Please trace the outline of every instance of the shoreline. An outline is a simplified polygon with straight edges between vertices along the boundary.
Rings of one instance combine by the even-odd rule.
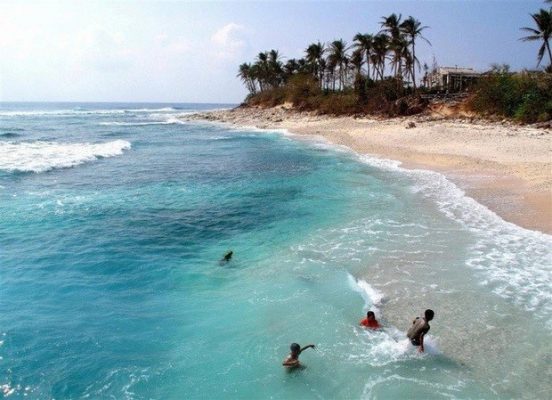
[[[227,123],[238,126],[250,126],[262,129],[285,129],[297,135],[322,137],[331,143],[348,147],[357,153],[400,161],[402,167],[409,169],[427,169],[441,173],[468,195],[506,220],[524,228],[552,234],[552,130],[533,127],[479,121],[475,123],[465,120],[453,120],[420,116],[381,120],[350,117],[333,117],[293,111],[282,106],[268,109],[242,108],[204,112],[183,116],[182,120],[202,120]]]

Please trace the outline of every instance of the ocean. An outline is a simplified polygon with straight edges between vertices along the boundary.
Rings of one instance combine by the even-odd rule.
[[[396,162],[356,154],[344,148],[278,131],[267,131],[178,119],[189,112],[230,107],[222,104],[0,103],[0,396],[13,399],[483,399],[549,398],[552,388],[552,236],[511,225],[470,198],[439,173],[404,169]],[[412,320],[428,307],[435,311],[424,354],[417,353],[404,336]],[[280,366],[292,342],[317,345],[301,354],[302,369],[290,372]],[[377,332],[362,330],[358,321],[371,309],[385,328]],[[232,261],[220,264],[223,254],[234,251]]]

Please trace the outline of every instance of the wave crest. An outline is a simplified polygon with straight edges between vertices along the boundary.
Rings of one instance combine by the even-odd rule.
[[[162,121],[134,122],[120,121],[116,121],[100,122],[99,125],[104,126],[138,126],[161,125],[184,124],[183,121],[175,117],[172,117]]]
[[[0,143],[0,170],[11,172],[34,172],[38,173],[47,171],[58,168],[66,168],[103,158],[111,157],[121,155],[123,151],[131,148],[131,144],[127,141],[121,140],[117,140],[108,142],[92,144],[90,143],[68,143],[48,142],[42,141],[14,143],[12,142]]]
[[[125,109],[98,109],[94,110],[78,109],[54,110],[4,110],[0,111],[0,116],[7,117],[23,117],[46,116],[58,116],[62,117],[88,115],[102,115],[125,114],[129,113],[172,112],[179,111],[178,109],[170,107],[164,107],[162,108],[145,108],[131,109],[133,108]]]

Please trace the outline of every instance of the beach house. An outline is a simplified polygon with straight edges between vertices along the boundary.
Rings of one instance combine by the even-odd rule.
[[[430,89],[451,92],[457,92],[464,91],[480,77],[482,73],[476,72],[473,68],[455,67],[439,67],[424,76],[423,81],[424,86]]]

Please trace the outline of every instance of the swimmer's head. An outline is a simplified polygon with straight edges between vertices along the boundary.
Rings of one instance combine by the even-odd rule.
[[[371,320],[375,319],[375,313],[372,311],[368,311],[367,314],[367,319]]]
[[[290,347],[291,353],[294,354],[299,354],[301,349],[299,344],[295,343],[292,343]]]
[[[426,321],[431,321],[434,317],[434,311],[430,309],[426,309],[424,314]]]

